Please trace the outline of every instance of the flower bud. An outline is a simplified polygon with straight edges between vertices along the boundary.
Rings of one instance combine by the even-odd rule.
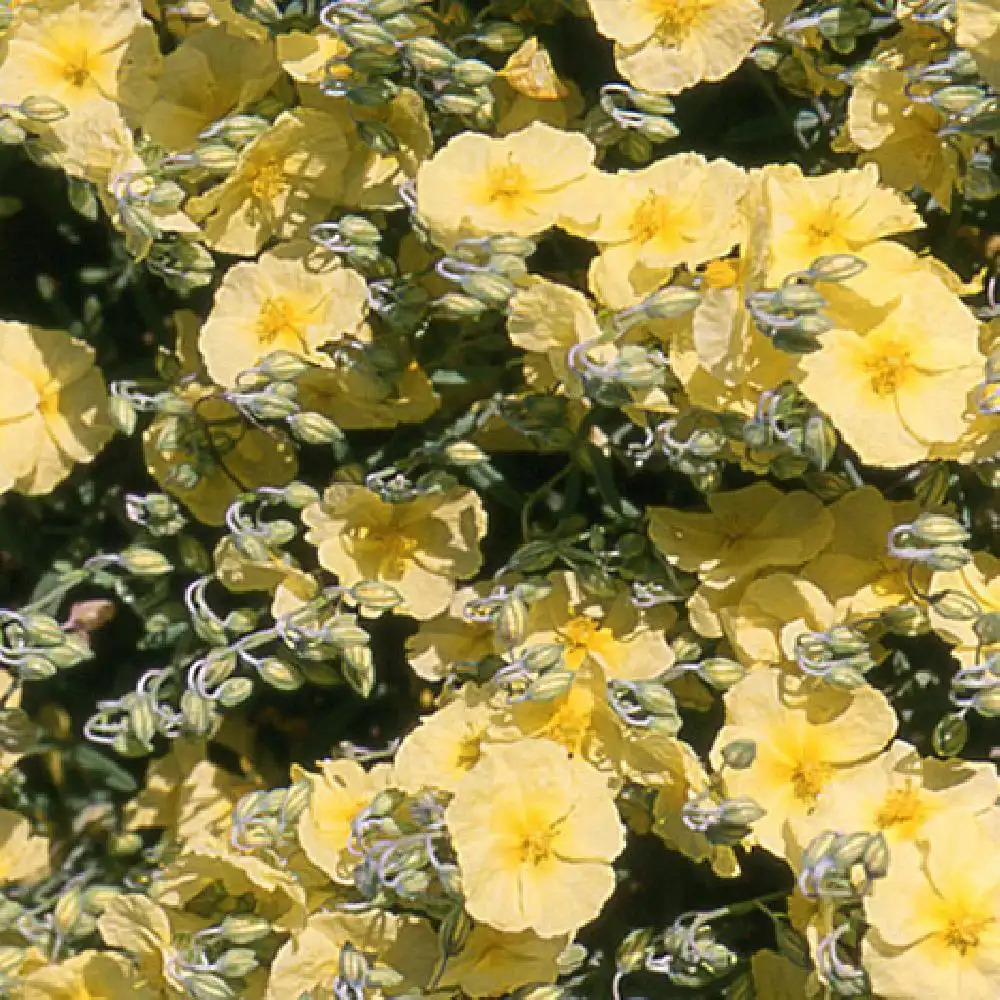
[[[453,292],[444,294],[433,302],[433,307],[438,314],[446,318],[458,320],[479,318],[486,311],[487,306],[481,301],[468,295]]]
[[[575,675],[572,671],[552,670],[541,675],[530,685],[525,693],[525,697],[528,701],[537,702],[550,701],[565,694],[572,685]]]
[[[268,935],[271,931],[271,923],[264,918],[250,914],[244,915],[230,915],[224,918],[219,927],[220,936],[233,944],[244,945],[255,942]]]
[[[497,75],[496,71],[486,63],[475,59],[465,59],[459,61],[451,66],[451,75],[454,80],[461,85],[471,87],[476,87],[490,84]]]
[[[288,417],[286,422],[292,434],[299,440],[307,444],[319,445],[330,444],[343,440],[343,433],[334,421],[317,412],[301,412]]]
[[[1000,642],[1000,612],[992,612],[979,615],[973,625],[973,629],[981,644],[985,646],[990,646]]]
[[[704,681],[719,690],[726,690],[734,685],[745,676],[746,670],[742,665],[731,659],[723,657],[713,657],[702,661],[698,666],[697,673]]]
[[[958,714],[948,714],[943,717],[934,728],[932,735],[932,747],[936,755],[946,758],[957,757],[962,751],[968,739],[969,727],[963,716]]]
[[[619,972],[628,973],[638,971],[644,967],[647,954],[649,954],[655,932],[649,928],[636,928],[629,932],[621,942],[616,952],[615,959],[616,968]]]
[[[726,744],[720,752],[725,765],[735,770],[743,770],[752,766],[756,757],[756,743],[751,740],[737,740]]]
[[[370,648],[366,645],[347,646],[343,651],[343,671],[345,678],[354,690],[363,697],[368,697],[373,689],[375,681],[375,672],[372,654]]]
[[[431,75],[437,75],[447,71],[460,62],[459,58],[452,50],[437,40],[424,36],[416,38],[407,40],[403,45],[406,58],[413,67],[419,71]]]
[[[283,492],[284,502],[295,509],[301,509],[311,504],[319,502],[320,497],[318,491],[313,487],[303,482],[295,481],[285,486]]]
[[[924,560],[932,569],[943,571],[952,571],[957,570],[968,564],[972,558],[971,553],[959,545],[941,544],[930,550]]]
[[[377,581],[361,581],[353,586],[350,590],[351,597],[361,606],[373,612],[389,611],[397,607],[402,603],[403,599],[397,590],[390,585]]]
[[[121,563],[130,573],[142,577],[148,577],[159,576],[169,572],[172,568],[171,563],[163,554],[155,550],[137,546],[133,546],[124,550],[120,555]]]
[[[485,271],[476,271],[463,278],[461,283],[462,291],[489,306],[496,307],[505,305],[517,290],[514,284],[501,276]]]
[[[921,513],[910,526],[910,532],[915,540],[923,544],[931,546],[960,546],[969,540],[971,536],[966,528],[953,518],[943,515]]]
[[[250,948],[233,948],[223,953],[216,961],[216,969],[221,976],[228,978],[244,978],[259,965],[255,952]]]
[[[50,124],[66,118],[69,112],[65,106],[53,98],[45,96],[32,95],[25,98],[17,108],[23,116],[33,122],[44,124]]]
[[[198,165],[203,168],[215,172],[228,173],[234,170],[239,162],[239,153],[231,146],[222,142],[210,142],[197,147],[193,154]]]
[[[296,690],[301,687],[304,681],[300,671],[293,665],[275,657],[267,657],[255,664],[259,676],[269,685],[279,690],[288,691]]]
[[[521,659],[526,669],[535,672],[543,672],[549,670],[562,662],[565,650],[562,644],[551,643],[532,646],[526,650]]]
[[[656,292],[644,300],[639,307],[644,314],[652,319],[673,319],[692,311],[700,304],[702,296],[696,289],[680,286],[668,286]]]
[[[192,1000],[233,1000],[234,994],[230,986],[220,976],[205,972],[200,972],[187,975],[184,981],[185,990]]]
[[[246,677],[239,677],[229,679],[222,683],[216,693],[216,699],[225,708],[233,708],[241,704],[253,694],[253,683],[251,679]]]

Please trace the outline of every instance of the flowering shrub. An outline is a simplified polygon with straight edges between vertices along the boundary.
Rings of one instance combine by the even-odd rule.
[[[7,273],[0,296],[0,996],[21,1000],[626,1000],[632,998],[995,1000],[1000,993],[1000,557],[1000,243],[1000,7],[986,0],[12,0],[0,5],[0,244]]]

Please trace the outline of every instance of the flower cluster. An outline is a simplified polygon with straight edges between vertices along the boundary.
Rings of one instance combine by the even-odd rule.
[[[648,996],[994,1000],[1000,993],[1000,557],[1000,247],[1000,9],[982,0],[222,0],[13,0],[0,6],[0,170],[13,186],[0,201],[0,241],[11,276],[0,295],[0,995],[19,1000],[583,1000]]]

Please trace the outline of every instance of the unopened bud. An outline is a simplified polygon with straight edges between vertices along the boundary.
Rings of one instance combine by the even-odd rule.
[[[155,550],[136,546],[124,550],[120,555],[121,563],[130,573],[143,577],[159,576],[169,572],[172,568],[171,563],[163,554]]]
[[[530,685],[525,693],[525,699],[534,702],[543,702],[550,701],[565,694],[571,688],[575,675],[572,671],[552,670],[541,675]]]
[[[921,543],[933,546],[960,546],[969,540],[971,536],[966,528],[953,518],[943,515],[921,513],[910,526],[910,532],[915,539]]]

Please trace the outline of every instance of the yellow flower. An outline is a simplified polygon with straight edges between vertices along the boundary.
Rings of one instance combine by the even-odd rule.
[[[497,74],[515,91],[530,98],[546,101],[556,101],[564,99],[569,96],[569,91],[556,72],[549,54],[544,47],[539,45],[537,38],[532,37],[526,40],[508,59],[505,65]]]
[[[721,749],[736,741],[753,741],[757,753],[750,767],[741,770],[727,769],[727,788],[730,796],[749,796],[767,811],[754,826],[753,834],[761,846],[779,856],[786,856],[786,825],[811,814],[825,789],[839,774],[878,754],[895,732],[898,720],[883,693],[867,685],[848,691],[782,672],[774,667],[752,671],[725,694],[726,722],[718,734],[711,754],[714,767],[721,766]]]
[[[440,987],[460,990],[462,995],[474,998],[504,996],[518,987],[530,984],[534,986],[554,982],[559,974],[557,958],[568,942],[564,936],[543,938],[529,931],[513,934],[503,933],[486,926],[474,927],[459,954],[449,958],[439,982]]]
[[[342,949],[348,944],[369,959],[373,979],[392,984],[391,995],[417,990],[429,982],[437,956],[437,937],[426,920],[410,915],[402,916],[374,909],[363,913],[316,913],[282,945],[271,965],[265,1000],[289,1000],[307,995],[318,1000],[332,1000],[336,995],[331,988],[339,973]],[[363,1000],[376,1000],[385,996],[383,990],[373,985],[364,987]]]
[[[965,430],[968,397],[982,377],[983,358],[978,349],[978,323],[971,312],[930,270],[898,277],[897,296],[884,308],[872,308],[872,303],[845,301],[842,309],[830,311],[835,328],[820,336],[821,349],[802,358],[802,391],[827,413],[846,441],[865,464],[896,468],[926,459],[934,443],[955,441]]]
[[[819,176],[804,176],[798,167],[789,165],[765,168],[766,222],[770,237],[768,282],[779,283],[790,273],[807,268],[818,256],[851,252],[865,259],[865,248],[886,236],[919,228],[924,224],[917,210],[900,195],[879,185],[877,168],[870,164],[861,169],[835,171]]]
[[[952,590],[972,598],[978,604],[982,614],[1000,615],[1000,558],[988,552],[978,551],[973,553],[973,560],[958,570],[935,572],[930,581],[929,592],[934,594]],[[972,666],[976,660],[979,647],[979,640],[974,629],[972,620],[957,620],[943,616],[933,601],[929,608],[932,627],[946,641],[953,646],[952,653],[964,666]],[[995,644],[983,648],[985,656],[997,651]]]
[[[139,982],[131,965],[122,957],[114,953],[85,950],[59,963],[50,964],[34,970],[25,977],[17,996],[27,1000],[153,1000],[155,993],[145,985]]]
[[[817,554],[828,541],[832,530],[832,519],[815,495],[800,491],[783,493],[767,483],[759,483],[734,491],[710,493],[707,500],[709,512],[704,513],[662,508],[649,508],[649,534],[653,543],[670,562],[683,570],[697,572],[704,583],[714,588],[723,588],[745,579],[767,567],[798,566]]]
[[[721,80],[736,69],[763,34],[764,10],[756,0],[588,0],[600,32],[615,41],[615,62],[620,72],[634,86],[655,92],[676,93],[700,82]]]
[[[750,582],[736,603],[723,608],[720,614],[721,623],[738,659],[749,666],[795,662],[796,639],[805,632],[827,630],[836,620],[834,609],[826,595],[814,584],[787,573],[772,573]]]
[[[392,428],[402,423],[420,423],[438,409],[440,400],[425,372],[414,362],[410,362],[400,373],[373,371],[363,363],[346,368],[313,368],[298,380],[300,403],[304,411],[320,413],[330,417],[342,430]]]
[[[206,243],[217,251],[247,257],[255,255],[269,239],[304,237],[310,226],[323,220],[342,191],[342,175],[347,159],[348,142],[340,120],[319,110],[304,107],[281,113],[268,130],[245,147],[233,172],[220,184],[187,202],[188,214],[203,225]]]
[[[794,827],[795,836],[803,847],[815,836],[827,830],[882,832],[892,849],[900,843],[923,840],[925,827],[939,816],[948,815],[953,823],[961,826],[974,815],[992,809],[1000,793],[1000,781],[994,764],[920,757],[914,746],[897,740],[880,756],[831,781],[824,789],[816,809],[808,819]]]
[[[707,861],[715,875],[722,877],[733,877],[741,873],[733,848],[713,844],[704,833],[693,829],[685,822],[682,811],[686,803],[709,790],[709,777],[702,763],[693,749],[680,739],[660,740],[656,755],[661,762],[661,774],[653,807],[653,832],[671,848],[698,862]]]
[[[478,133],[466,132],[454,137],[417,171],[417,209],[431,228],[446,236],[510,233],[525,236],[540,233],[557,223],[559,216],[586,208],[578,204],[580,183],[591,173],[595,150],[590,141],[580,133],[566,132],[541,123],[536,123],[498,140]]]
[[[551,378],[564,384],[567,395],[578,398],[583,392],[583,381],[569,366],[569,352],[573,347],[601,337],[601,330],[592,306],[584,295],[575,289],[541,278],[532,278],[525,287],[513,296],[508,305],[507,329],[510,340],[516,347],[544,356],[551,370]],[[586,352],[595,361],[599,361],[602,348],[596,346]],[[614,347],[603,348],[611,354],[603,360],[610,361],[615,353]]]
[[[35,16],[17,16],[7,36],[4,57],[0,67],[0,102],[16,106],[29,97],[46,97],[59,103],[68,112],[62,118],[39,128],[46,146],[64,169],[78,176],[107,159],[110,147],[118,146],[125,131],[121,102],[137,99],[150,85],[142,76],[156,65],[158,55],[152,26],[143,19],[141,4],[135,0],[79,0],[69,4],[44,0],[33,7]]]
[[[49,843],[46,837],[31,835],[29,822],[18,813],[0,808],[0,886],[35,883],[49,873]]]
[[[596,225],[581,233],[598,244],[602,253],[593,266],[592,283],[606,290],[623,284],[630,285],[633,301],[654,288],[676,267],[684,263],[690,270],[711,259],[725,255],[744,235],[733,223],[746,187],[746,176],[741,169],[723,159],[708,162],[695,153],[680,153],[663,159],[643,169],[602,176],[592,187],[601,209]],[[617,294],[609,304],[620,307],[622,296]]]
[[[231,774],[206,758],[206,744],[202,741],[177,739],[171,742],[169,753],[149,764],[145,785],[138,795],[129,801],[125,811],[126,828],[130,830],[159,827],[167,829],[180,844],[199,836],[228,834],[232,807],[241,796],[253,790],[252,783]]]
[[[311,788],[309,806],[301,815],[298,826],[299,841],[307,858],[337,883],[352,885],[352,874],[359,858],[350,851],[351,823],[356,814],[369,805],[374,796],[389,785],[393,773],[388,765],[377,765],[367,772],[355,761],[343,759],[318,761],[319,774],[312,774],[295,769],[293,779],[308,778]]]
[[[316,363],[330,362],[320,349],[325,345],[361,332],[368,304],[367,285],[359,273],[331,262],[314,268],[294,252],[298,249],[294,244],[279,251],[263,254],[258,261],[239,263],[228,270],[215,296],[214,306],[200,333],[199,348],[211,378],[223,387],[235,387],[240,373],[257,365],[266,355],[280,351],[296,354]]]
[[[627,587],[619,585],[613,595],[599,597],[587,592],[575,574],[563,572],[549,574],[550,593],[530,605],[525,631],[524,646],[552,643],[564,646],[563,661],[566,669],[575,671],[586,665],[599,665],[607,679],[646,680],[662,674],[673,665],[674,655],[665,638],[665,632],[675,626],[676,614],[669,605],[660,605],[646,611],[636,608]]]
[[[491,745],[459,785],[445,815],[458,858],[467,910],[474,919],[509,934],[530,930],[545,938],[569,933],[596,917],[615,887],[613,861],[624,848],[624,831],[604,776],[582,760],[570,758],[562,748],[547,740],[528,739],[516,743]]]
[[[851,140],[862,152],[858,163],[876,163],[883,182],[905,192],[918,185],[930,193],[947,211],[950,207],[953,190],[961,178],[961,159],[971,153],[972,138],[942,137],[937,133],[945,123],[945,116],[929,103],[912,101],[905,93],[908,77],[905,69],[896,65],[889,50],[883,58],[866,63],[852,74],[852,93],[848,104],[847,133]]]
[[[467,587],[459,588],[454,594],[447,610],[420,624],[417,633],[407,639],[406,648],[408,661],[416,676],[431,683],[443,680],[456,665],[473,664],[495,651],[495,631],[492,621],[468,619],[463,612],[469,602],[485,596],[491,589],[487,584],[477,588]]]
[[[185,39],[164,58],[155,96],[139,118],[140,128],[157,144],[171,151],[185,150],[195,143],[199,134],[215,122],[235,112],[240,112],[267,92],[277,78],[278,68],[271,42],[233,34],[221,25],[207,27]]]
[[[265,485],[275,487],[286,485],[298,471],[296,452],[288,435],[281,428],[252,427],[233,405],[205,386],[195,383],[185,389],[183,395],[194,407],[194,420],[164,416],[157,419],[143,434],[143,447],[147,468],[159,484],[186,505],[199,521],[216,526],[224,523],[227,508],[243,492]],[[195,470],[196,477],[192,484],[178,477],[176,470],[183,467]]]
[[[107,394],[101,371],[95,366],[93,348],[63,332],[42,329],[13,321],[0,321],[0,437],[0,493],[10,489],[29,495],[47,494],[68,476],[75,463],[89,463],[114,433],[107,416]]]
[[[430,715],[423,717],[417,726],[400,743],[394,759],[395,784],[405,791],[416,793],[425,788],[436,788],[453,792],[465,774],[479,761],[494,713],[484,693],[468,683],[458,693],[454,700]]]
[[[863,961],[876,994],[895,998],[952,997],[968,1000],[993,1000],[1000,992],[1000,850],[996,810],[991,817],[958,821],[953,813],[944,815],[924,826],[924,846],[901,844],[893,851],[887,876],[876,881],[872,894],[865,902],[866,918],[872,926],[863,943]]]
[[[913,501],[889,502],[875,486],[863,486],[844,495],[828,507],[834,523],[833,533],[828,546],[802,569],[803,577],[817,585],[834,604],[840,619],[878,612],[907,602],[911,596],[907,573],[908,563],[888,554],[888,534],[896,525],[913,520],[919,512],[919,505]]]
[[[420,620],[427,620],[446,608],[455,590],[454,580],[474,576],[483,561],[477,545],[486,532],[486,515],[479,497],[474,491],[457,487],[399,502],[388,502],[363,486],[336,484],[327,489],[321,502],[306,507],[301,518],[309,529],[305,539],[317,547],[320,564],[335,575],[346,588],[366,579],[390,584],[403,598],[402,610]]]

